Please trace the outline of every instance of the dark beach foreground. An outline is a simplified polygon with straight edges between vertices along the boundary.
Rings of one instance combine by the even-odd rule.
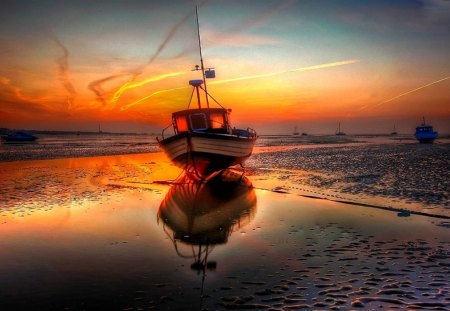
[[[294,191],[279,191],[288,187],[280,182],[293,177],[281,178],[284,168],[272,171],[257,164],[274,155],[257,153],[249,163],[248,177],[232,171],[218,176],[206,184],[192,183],[160,153],[108,156],[0,163],[0,193],[2,197],[0,222],[0,310],[93,310],[102,309],[123,310],[146,309],[171,310],[219,310],[234,309],[289,310],[311,309],[328,310],[419,309],[446,310],[450,309],[450,222],[446,219],[414,215],[402,218],[395,212],[319,199],[308,198]],[[304,186],[297,185],[303,191],[324,191]],[[388,196],[372,197],[385,203]]]

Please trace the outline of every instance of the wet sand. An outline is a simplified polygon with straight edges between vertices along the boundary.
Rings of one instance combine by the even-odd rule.
[[[444,219],[419,216],[400,217],[394,212],[318,199],[307,198],[294,191],[280,191],[283,170],[262,172],[249,169],[247,179],[234,172],[228,172],[205,185],[192,183],[160,153],[0,163],[0,193],[2,200],[0,211],[0,310],[118,309],[201,310],[246,309],[275,310],[423,309],[444,310],[450,309],[450,222]],[[296,185],[306,191],[321,191],[311,187]],[[256,153],[253,164],[261,160]]]
[[[410,141],[406,143],[388,138],[372,138],[368,139],[362,138],[346,144],[308,145],[292,146],[288,149],[275,147],[267,148],[263,152],[254,154],[247,162],[248,171],[258,183],[269,189],[274,190],[270,185],[264,185],[264,179],[270,180],[269,184],[276,184],[276,190],[297,194],[317,196],[328,199],[348,201],[409,210],[431,214],[442,215],[450,217],[450,203],[449,199],[450,179],[450,173],[448,169],[450,162],[450,143],[443,141],[437,144],[420,144]]]

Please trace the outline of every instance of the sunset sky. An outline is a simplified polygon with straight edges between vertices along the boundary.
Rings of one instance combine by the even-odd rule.
[[[50,1],[2,0],[0,15],[0,127],[51,130],[96,131],[100,124],[104,131],[129,132],[157,132],[170,123],[171,112],[187,107],[191,91],[187,81],[201,76],[192,70],[199,61],[194,6],[199,5],[199,18],[205,66],[215,68],[217,77],[208,81],[208,91],[224,106],[233,110],[233,122],[238,126],[251,126],[261,134],[278,133],[291,133],[294,127],[310,133],[334,133],[340,121],[342,130],[351,133],[389,133],[394,125],[400,133],[411,133],[424,116],[440,133],[450,133],[450,1],[442,0],[417,1],[389,0],[370,1],[358,0],[327,1],[315,0],[255,0],[163,1],[141,0],[119,1]]]

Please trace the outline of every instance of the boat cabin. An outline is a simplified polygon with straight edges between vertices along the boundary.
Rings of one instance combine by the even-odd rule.
[[[196,131],[220,133],[225,133],[223,134],[231,133],[231,127],[229,122],[231,110],[222,108],[200,108],[198,109],[189,109],[176,112],[172,114],[172,121],[175,133],[176,134],[185,132]]]
[[[433,127],[431,126],[423,125],[416,127],[416,133],[426,133],[433,132]]]

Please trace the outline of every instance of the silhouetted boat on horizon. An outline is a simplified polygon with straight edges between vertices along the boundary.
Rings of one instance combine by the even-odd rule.
[[[395,123],[393,129],[393,130],[390,135],[393,136],[397,135],[398,134],[396,130]]]
[[[344,136],[347,134],[343,132],[342,132],[340,128],[340,122],[338,125],[338,129],[336,133],[337,136]]]
[[[438,132],[434,131],[432,126],[431,125],[427,125],[425,121],[425,119],[423,116],[423,123],[420,125],[416,127],[415,136],[417,140],[421,143],[432,143],[438,136]]]
[[[230,122],[231,109],[226,109],[215,100],[207,91],[206,78],[215,78],[215,72],[212,67],[205,70],[202,56],[197,7],[196,9],[198,38],[201,66],[197,65],[195,70],[201,70],[203,79],[188,81],[193,89],[190,101],[186,110],[177,111],[172,114],[172,124],[162,130],[162,139],[156,138],[160,147],[174,164],[188,171],[193,171],[198,177],[206,177],[214,172],[222,170],[234,165],[242,165],[251,154],[257,137],[256,133],[252,128],[240,129],[233,128]],[[189,110],[189,108],[196,92],[197,108]],[[200,92],[204,92],[206,107],[202,106]],[[210,108],[210,99],[218,105],[218,108]],[[166,131],[171,127],[174,135],[167,136]]]

